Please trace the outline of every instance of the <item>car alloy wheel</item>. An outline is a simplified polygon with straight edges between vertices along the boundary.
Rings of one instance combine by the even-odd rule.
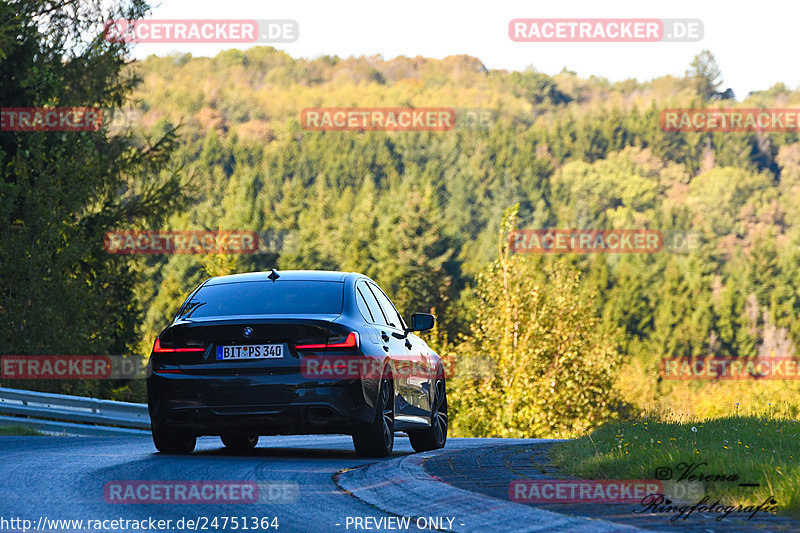
[[[417,452],[429,451],[439,449],[444,447],[446,443],[449,422],[446,389],[446,383],[441,370],[440,370],[434,386],[434,395],[431,412],[431,423],[430,427],[422,430],[411,430],[407,431],[412,448]]]

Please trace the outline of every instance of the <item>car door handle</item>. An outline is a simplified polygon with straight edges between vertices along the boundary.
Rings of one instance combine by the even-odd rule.
[[[383,346],[382,346],[385,351],[388,352],[389,352],[389,347],[385,345]]]
[[[381,338],[382,338],[384,342],[388,342],[390,339],[389,335],[385,332],[382,331],[381,334]]]
[[[406,348],[411,349],[412,347],[412,343],[410,341],[406,340],[405,344]]]

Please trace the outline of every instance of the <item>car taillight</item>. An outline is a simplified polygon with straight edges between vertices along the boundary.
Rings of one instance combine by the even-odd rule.
[[[161,339],[157,338],[154,345],[153,353],[182,353],[199,352],[203,352],[206,350],[203,348],[163,348],[161,345],[160,340]]]
[[[343,341],[334,338],[334,339],[329,338],[327,343],[323,344],[310,344],[296,345],[296,349],[314,349],[319,350],[324,349],[335,348],[333,349],[346,348],[355,349],[359,347],[359,338],[357,332],[350,332]]]

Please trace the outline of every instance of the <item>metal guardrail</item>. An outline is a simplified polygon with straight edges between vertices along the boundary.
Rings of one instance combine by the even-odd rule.
[[[0,425],[18,425],[46,431],[74,435],[148,435],[150,428],[150,420],[146,404],[131,403],[15,389],[0,387],[0,415],[12,415],[0,417]]]

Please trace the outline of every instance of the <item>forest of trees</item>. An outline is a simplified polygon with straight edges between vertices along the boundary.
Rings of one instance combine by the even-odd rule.
[[[577,434],[608,419],[654,409],[703,416],[730,412],[734,403],[796,416],[800,407],[795,383],[689,383],[660,381],[657,367],[662,357],[714,355],[744,357],[793,355],[800,338],[800,140],[796,133],[666,133],[658,125],[662,108],[711,106],[786,107],[800,104],[800,92],[779,84],[734,102],[710,51],[688,59],[686,76],[614,82],[594,77],[584,80],[566,69],[552,77],[531,68],[523,72],[490,71],[476,57],[456,56],[443,59],[370,57],[297,59],[268,46],[226,51],[212,58],[172,55],[123,64],[127,46],[99,41],[76,57],[29,25],[29,46],[23,48],[0,32],[0,63],[5,74],[11,65],[31,66],[37,47],[48,50],[53,64],[37,83],[3,76],[0,101],[22,107],[56,102],[113,108],[107,129],[86,134],[21,133],[0,135],[2,250],[0,254],[0,328],[4,354],[138,353],[143,358],[189,291],[211,275],[270,269],[333,269],[362,272],[376,279],[405,314],[433,309],[439,327],[425,338],[456,365],[451,387],[455,432],[460,435],[561,436]],[[652,229],[700,234],[699,249],[667,249],[655,254],[513,255],[502,247],[511,228]],[[102,251],[102,233],[111,229],[265,230],[284,236],[278,248],[241,256],[112,256]],[[311,132],[299,126],[301,109],[322,106],[444,107],[491,110],[492,122],[441,132]],[[142,383],[41,383],[36,387],[142,401]],[[105,77],[90,84],[69,71],[89,64]]]

